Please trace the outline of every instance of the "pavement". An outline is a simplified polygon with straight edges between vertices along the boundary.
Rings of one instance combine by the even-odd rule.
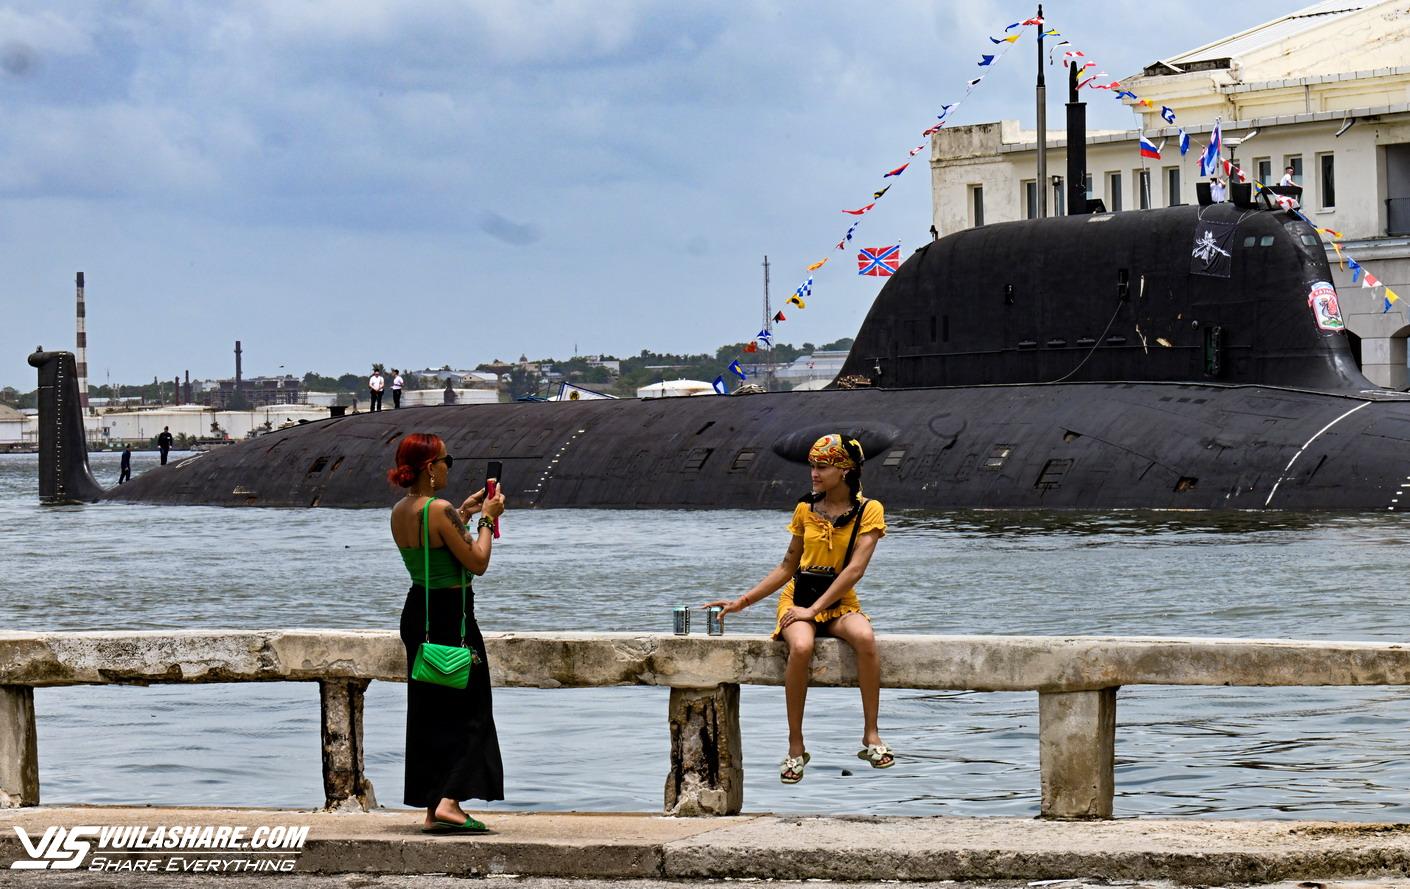
[[[205,885],[205,881],[272,877],[292,886],[407,886],[406,877],[440,877],[462,886],[464,877],[514,878],[505,886],[560,887],[585,878],[584,887],[720,880],[950,881],[990,885],[1033,885],[1036,880],[1063,889],[1085,885],[1262,885],[1356,879],[1359,885],[1410,885],[1410,825],[1320,822],[1168,819],[1066,822],[997,818],[743,815],[725,818],[670,818],[647,814],[493,813],[484,818],[494,831],[489,835],[429,836],[419,832],[420,812],[405,810],[352,814],[253,808],[45,806],[0,811],[0,885]],[[182,849],[113,852],[91,832],[67,833],[81,826],[147,828],[149,842],[158,828],[246,828],[245,839],[260,827],[308,828],[307,841],[298,851]],[[10,870],[16,860],[49,862],[44,870]],[[39,855],[28,854],[15,827],[22,828]]]

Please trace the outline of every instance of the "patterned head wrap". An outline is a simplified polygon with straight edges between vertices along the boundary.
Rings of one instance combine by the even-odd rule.
[[[865,457],[860,443],[854,439],[849,439],[845,442],[840,434],[829,434],[818,439],[812,446],[809,452],[809,462],[817,464],[838,467],[846,470],[857,469]]]

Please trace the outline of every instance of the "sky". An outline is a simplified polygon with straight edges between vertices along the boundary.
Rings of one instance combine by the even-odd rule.
[[[954,102],[1003,27],[1034,12],[1014,2],[667,0],[245,0],[227,5],[173,0],[0,3],[0,386],[33,389],[29,351],[74,347],[74,272],[85,272],[91,381],[232,377],[234,340],[243,341],[245,375],[362,372],[375,361],[398,367],[468,367],[497,358],[708,351],[753,337],[762,323],[763,256],[769,256],[775,305],[806,278],[805,266],[826,256],[805,311],[788,311],[777,340],[820,343],[855,334],[883,281],[856,276],[855,252],[833,250],[858,209],[887,181],[895,186],[859,226],[855,247],[901,243],[903,255],[927,241],[931,217],[928,147],[904,175],[886,181],[945,103]],[[1210,15],[1187,3],[1047,2],[1047,21],[1115,78],[1298,7],[1252,0]],[[1015,118],[1033,127],[1034,34],[1031,28],[951,118],[953,125]],[[1089,127],[1131,128],[1135,117],[1105,93],[1089,94]],[[1049,126],[1061,126],[1062,90],[1049,87]]]

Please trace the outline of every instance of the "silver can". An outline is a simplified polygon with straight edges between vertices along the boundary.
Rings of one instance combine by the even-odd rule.
[[[690,607],[682,605],[673,608],[673,626],[675,635],[688,635],[690,631]]]
[[[707,633],[711,636],[721,636],[724,634],[723,623],[723,608],[720,606],[712,606],[708,609],[707,616]]]

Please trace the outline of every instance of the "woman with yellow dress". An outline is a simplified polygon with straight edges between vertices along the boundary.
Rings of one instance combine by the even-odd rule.
[[[878,732],[880,665],[870,619],[862,611],[854,586],[864,575],[878,541],[886,534],[883,504],[862,497],[860,472],[865,457],[860,442],[835,433],[818,438],[809,452],[812,493],[800,500],[790,521],[791,541],[783,562],[738,599],[714,601],[705,607],[720,606],[724,615],[740,611],[782,588],[773,637],[789,644],[785,686],[789,740],[788,754],[780,766],[780,780],[787,785],[799,782],[811,757],[805,748],[802,724],[815,640],[818,635],[837,637],[851,646],[855,653],[864,720],[862,747],[856,755],[877,769],[893,766],[895,757]]]

